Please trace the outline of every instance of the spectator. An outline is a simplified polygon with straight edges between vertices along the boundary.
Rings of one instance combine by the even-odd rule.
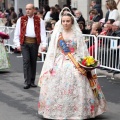
[[[116,21],[113,19],[108,19],[108,21],[106,22],[108,29],[107,36],[111,36],[112,32],[112,24]]]
[[[7,21],[6,26],[12,26],[11,20],[13,19],[17,19],[17,15],[14,10],[14,7],[11,7],[10,10],[10,15]]]
[[[9,17],[10,21],[12,19],[17,19],[17,15],[14,10],[14,7],[11,7],[10,10],[10,19]]]
[[[34,10],[34,15],[37,15],[37,11],[39,10],[38,7],[35,7]]]
[[[74,14],[73,15],[75,16],[75,10],[76,12],[77,8],[72,8],[71,10]]]
[[[102,28],[99,22],[94,22],[92,26],[91,34],[97,36],[101,33],[102,29]],[[88,49],[91,56],[92,56],[96,55],[94,54],[95,52],[95,48],[94,39],[91,39],[90,37],[90,41],[88,43]],[[101,44],[100,41],[98,41],[98,48]]]
[[[110,35],[112,36],[116,36],[120,37],[120,21],[115,21],[112,26],[112,30],[114,32]]]
[[[47,31],[51,31],[52,30],[52,26],[51,22],[46,22],[46,29]]]
[[[97,0],[92,0],[91,3],[92,9],[96,9],[99,15],[100,15],[100,19],[104,18],[103,17],[103,12],[101,8],[101,5],[97,3]]]
[[[92,28],[93,22],[93,21],[87,21],[86,24],[86,29],[88,32],[89,35]]]
[[[22,9],[23,8],[19,8],[18,14],[18,18],[21,18],[19,17],[24,16]]]
[[[75,13],[75,17],[78,23],[82,21],[84,23],[83,25],[85,28],[85,20],[82,15],[82,13],[78,10],[76,10]]]
[[[56,9],[58,13],[60,13],[61,9],[59,5],[57,3],[55,6],[55,10]]]
[[[85,29],[85,26],[83,21],[79,21],[81,22],[78,22],[80,29],[81,30],[83,34],[88,34],[89,33],[88,30]]]
[[[51,7],[50,10],[50,15],[51,19],[56,21],[56,23],[59,19],[59,14],[56,9],[55,7]]]
[[[109,29],[108,24],[104,24],[104,26],[101,33],[99,34],[105,36],[106,36]]]
[[[105,22],[105,18],[100,19],[99,21],[101,25],[101,27],[104,27]]]
[[[48,11],[50,11],[50,7],[47,5],[46,4],[43,8],[43,19],[45,19],[45,17]]]
[[[116,21],[120,19],[120,16],[118,11],[117,8],[116,2],[113,0],[108,0],[108,3],[107,4],[110,10],[109,16],[108,19],[114,19]]]
[[[117,39],[117,44],[116,48],[110,50],[112,51],[110,52],[111,54],[111,65],[112,67],[120,69],[120,57],[119,59],[120,53],[120,39]],[[113,24],[112,28],[113,32],[111,35],[111,36],[115,36],[120,37],[120,21],[115,21]],[[113,70],[113,74],[120,73],[120,72],[114,71]]]
[[[52,20],[51,22],[52,26],[52,31],[54,29],[56,22],[57,21]]]
[[[37,12],[37,16],[41,18],[42,20],[43,18],[43,10],[41,9],[40,8]]]
[[[99,22],[100,18],[101,19],[99,14],[98,13],[96,9],[92,9],[89,13],[90,17],[90,21],[91,20],[95,22]]]

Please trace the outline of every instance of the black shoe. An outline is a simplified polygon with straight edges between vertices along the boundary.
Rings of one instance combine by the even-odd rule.
[[[36,87],[38,86],[33,83],[31,83],[31,87]]]
[[[24,85],[24,89],[29,89],[30,87],[30,85],[26,85],[25,87]]]

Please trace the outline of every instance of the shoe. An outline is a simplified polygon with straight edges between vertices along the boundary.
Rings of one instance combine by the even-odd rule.
[[[24,89],[29,89],[30,87],[30,85],[26,85],[25,87],[24,85]]]
[[[31,87],[36,87],[38,86],[33,83],[31,83]]]

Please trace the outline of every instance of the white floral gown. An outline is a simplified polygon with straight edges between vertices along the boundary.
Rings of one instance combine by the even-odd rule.
[[[3,43],[0,43],[0,70],[2,70],[6,69],[10,67],[10,64],[8,59],[8,55],[7,54],[4,46]]]
[[[90,118],[94,118],[94,117],[99,115],[106,111],[106,101],[100,87],[96,79],[97,84],[97,88],[99,92],[99,99],[95,98],[87,78],[79,73],[75,68],[73,64],[68,58],[68,57],[64,55],[61,51],[59,47],[58,46],[56,55],[53,69],[50,76],[47,78],[46,76],[42,81],[38,106],[38,113],[46,118],[51,119],[73,119],[77,120]],[[76,53],[77,43],[75,39],[76,38],[70,38],[72,39],[65,40],[75,58],[76,58]]]

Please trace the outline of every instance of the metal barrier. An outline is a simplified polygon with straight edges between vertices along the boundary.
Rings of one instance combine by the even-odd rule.
[[[98,35],[97,40],[100,44],[97,48],[96,50],[97,52],[97,58],[100,62],[100,66],[104,68],[111,69],[111,70],[120,71],[120,37],[106,36],[99,36]]]
[[[52,31],[46,31],[46,36],[47,48],[48,50],[49,43],[51,39],[51,35]],[[41,60],[39,61],[36,62],[44,62],[46,54],[48,53],[46,52],[40,52],[41,56]]]
[[[9,49],[13,48],[14,50],[15,47],[13,42],[14,36],[14,32],[15,28],[13,27],[0,26],[0,31],[3,32],[4,32],[9,35],[9,39],[8,40],[4,40],[4,44],[6,47],[8,51],[8,53],[11,53],[11,50]]]
[[[8,53],[11,53],[11,49],[10,51],[11,48],[15,49],[15,46],[13,42],[14,37],[14,33],[15,29],[14,27],[6,27],[6,33],[9,34],[9,38],[5,44],[5,46],[8,46]]]
[[[5,32],[6,34],[6,27],[4,26],[0,26],[0,32]]]
[[[88,50],[91,56],[93,56],[97,61],[97,52],[95,52],[97,48],[98,44],[97,39],[98,38],[94,35],[81,34],[83,35],[83,39],[85,40]]]

